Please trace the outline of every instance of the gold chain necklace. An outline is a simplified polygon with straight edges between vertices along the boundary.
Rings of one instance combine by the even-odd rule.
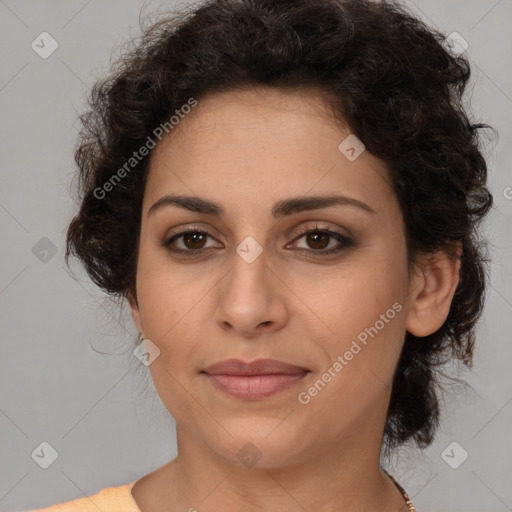
[[[417,512],[417,511],[405,490],[404,489],[388,472],[384,470],[384,471],[389,477],[395,485],[402,495],[403,498],[405,502],[408,507],[409,512]]]

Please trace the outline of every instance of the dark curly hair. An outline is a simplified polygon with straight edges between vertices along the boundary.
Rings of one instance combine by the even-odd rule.
[[[385,430],[385,447],[394,447],[410,439],[423,448],[432,442],[439,419],[437,389],[439,366],[455,359],[471,367],[476,323],[481,313],[487,281],[485,247],[477,228],[492,206],[492,197],[486,188],[487,166],[480,150],[479,130],[489,126],[470,122],[462,102],[470,76],[470,65],[463,55],[457,56],[446,48],[446,36],[427,26],[396,2],[357,0],[209,0],[193,10],[163,16],[144,31],[138,43],[113,64],[111,74],[94,85],[89,98],[90,111],[80,117],[82,123],[81,140],[74,156],[79,168],[80,209],[67,229],[66,263],[71,253],[81,260],[92,280],[109,294],[122,298],[135,291],[141,208],[149,156],[143,157],[133,170],[112,186],[112,177],[168,118],[192,98],[200,100],[204,95],[260,85],[296,89],[313,87],[328,94],[333,110],[364,143],[368,151],[386,162],[404,218],[409,264],[420,253],[428,253],[462,244],[460,281],[447,320],[437,332],[420,339],[407,332],[394,379]],[[109,193],[97,196],[109,181]]]

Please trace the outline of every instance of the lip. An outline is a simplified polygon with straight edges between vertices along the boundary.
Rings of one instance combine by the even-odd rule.
[[[280,361],[269,359],[261,359],[251,362],[246,362],[235,359],[230,359],[213,364],[202,371],[213,385],[222,391],[235,397],[247,400],[256,400],[268,397],[295,385],[309,373],[308,369]]]

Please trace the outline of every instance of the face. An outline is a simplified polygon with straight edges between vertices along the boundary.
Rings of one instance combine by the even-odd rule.
[[[248,441],[257,447],[260,468],[296,462],[327,451],[346,449],[361,435],[380,443],[393,375],[404,339],[411,292],[402,215],[384,164],[366,151],[351,151],[348,142],[338,148],[351,131],[332,120],[320,94],[311,91],[289,92],[265,88],[212,95],[203,99],[153,151],[143,202],[135,300],[131,301],[134,323],[161,352],[149,367],[158,393],[177,423],[178,435],[237,465]],[[254,367],[252,377],[227,366],[204,374],[211,365],[230,359],[248,362],[269,358],[290,365]],[[340,196],[330,202],[317,199]]]

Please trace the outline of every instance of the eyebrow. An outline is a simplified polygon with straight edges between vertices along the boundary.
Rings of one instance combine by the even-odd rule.
[[[271,210],[272,216],[277,219],[300,212],[325,208],[332,206],[349,206],[358,208],[367,212],[375,214],[375,210],[365,203],[357,199],[341,195],[323,195],[321,196],[301,196],[278,201]],[[157,211],[167,206],[177,206],[193,212],[221,217],[225,214],[225,210],[222,205],[206,199],[195,196],[176,195],[168,194],[156,201],[148,210],[148,217]]]

